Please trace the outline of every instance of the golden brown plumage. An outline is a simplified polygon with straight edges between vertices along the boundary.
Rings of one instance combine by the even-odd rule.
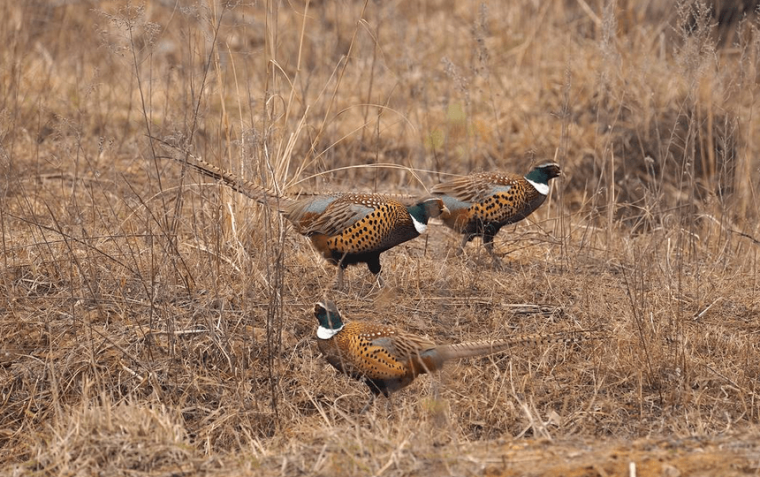
[[[548,181],[560,175],[561,171],[557,163],[547,163],[536,167],[524,177],[515,174],[499,172],[488,172],[476,173],[436,185],[432,189],[433,194],[443,199],[451,214],[442,220],[450,228],[464,235],[458,253],[462,252],[465,245],[475,237],[481,237],[488,252],[495,258],[493,250],[493,239],[502,226],[520,221],[531,214],[544,202],[549,190]]]
[[[378,275],[381,270],[379,256],[382,252],[416,237],[425,231],[429,218],[448,215],[448,211],[439,197],[424,198],[411,205],[406,205],[398,200],[384,195],[351,193],[324,195],[312,195],[299,199],[284,197],[197,158],[193,158],[185,164],[202,174],[223,182],[234,190],[265,205],[274,206],[291,222],[301,234],[310,238],[314,247],[331,263],[339,267],[335,285],[340,288],[343,282],[343,270],[349,265],[365,263],[373,274]]]
[[[567,343],[580,341],[584,338],[579,333],[547,335],[530,335],[509,339],[441,345],[437,345],[430,340],[387,326],[363,322],[344,323],[338,310],[333,302],[326,300],[315,305],[315,315],[319,323],[317,334],[319,348],[329,363],[339,371],[355,379],[363,380],[372,392],[372,401],[379,393],[389,397],[390,393],[408,386],[419,375],[440,370],[446,361],[471,357],[483,356],[506,351],[517,345],[537,345],[556,342]]]

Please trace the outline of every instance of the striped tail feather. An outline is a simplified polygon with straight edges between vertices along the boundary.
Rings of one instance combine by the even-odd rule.
[[[577,343],[593,338],[588,335],[589,331],[580,331],[576,332],[564,332],[550,335],[542,334],[527,335],[511,339],[471,342],[436,346],[435,350],[438,354],[438,358],[443,361],[490,355],[506,351],[515,346],[522,345],[539,346],[554,343]]]
[[[246,196],[264,205],[282,209],[291,204],[293,200],[279,195],[273,191],[265,187],[257,185],[230,172],[222,169],[197,157],[193,157],[186,162],[182,160],[175,158],[178,162],[185,164],[193,170],[213,179],[222,182],[233,190]]]

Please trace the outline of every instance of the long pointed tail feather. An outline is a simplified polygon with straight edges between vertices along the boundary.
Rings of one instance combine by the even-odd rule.
[[[232,173],[196,157],[189,158],[187,162],[183,160],[173,157],[177,161],[187,165],[187,166],[203,175],[222,182],[233,190],[246,196],[264,205],[276,208],[282,212],[285,207],[294,201],[289,198],[280,196],[273,191],[265,187],[257,185]]]
[[[490,355],[506,351],[515,346],[522,345],[538,346],[553,343],[575,343],[593,339],[592,331],[579,331],[577,332],[563,332],[549,335],[543,334],[528,335],[510,339],[461,343],[437,346],[435,349],[438,353],[438,357],[443,361]]]

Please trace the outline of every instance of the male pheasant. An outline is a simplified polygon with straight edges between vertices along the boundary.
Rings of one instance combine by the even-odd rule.
[[[417,237],[426,231],[429,218],[448,216],[448,210],[440,197],[426,197],[409,206],[389,196],[366,193],[339,193],[327,195],[312,195],[306,198],[294,199],[279,196],[265,188],[238,177],[199,158],[193,158],[185,164],[202,174],[223,182],[234,190],[265,205],[276,206],[301,234],[310,238],[313,245],[329,263],[339,266],[334,287],[343,288],[343,270],[350,265],[364,263],[382,285],[380,257],[382,252]]]
[[[462,253],[466,243],[477,237],[481,237],[485,247],[497,264],[497,260],[493,248],[494,237],[503,226],[517,222],[527,217],[544,202],[549,192],[549,181],[561,174],[560,166],[555,163],[546,163],[536,167],[523,177],[512,173],[488,172],[476,173],[436,185],[431,190],[434,196],[439,196],[450,211],[450,215],[442,220],[450,228],[464,235],[457,254]]]
[[[328,300],[315,304],[315,315],[319,323],[317,334],[319,349],[334,368],[354,379],[365,381],[371,392],[371,399],[361,412],[367,409],[378,395],[382,394],[387,398],[394,392],[410,385],[418,375],[440,370],[446,361],[471,357],[484,356],[506,351],[516,345],[536,345],[556,342],[563,343],[579,342],[584,339],[579,333],[566,333],[551,335],[531,335],[510,339],[439,345],[427,339],[387,326],[364,322],[344,323],[336,305]]]

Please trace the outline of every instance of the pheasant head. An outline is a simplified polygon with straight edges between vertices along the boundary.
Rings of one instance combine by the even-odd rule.
[[[551,162],[553,163],[545,163],[538,166],[531,170],[524,178],[543,195],[547,195],[549,191],[549,180],[550,180],[561,175],[561,170],[559,164]]]
[[[407,210],[411,216],[414,226],[418,233],[422,234],[427,230],[427,226],[429,218],[438,218],[436,217],[447,218],[451,213],[440,197],[428,197],[421,200],[413,205],[407,206]]]

